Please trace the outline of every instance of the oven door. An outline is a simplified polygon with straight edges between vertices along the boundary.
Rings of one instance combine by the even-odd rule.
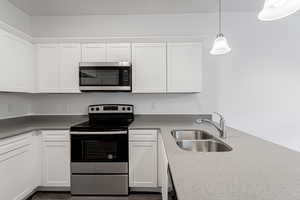
[[[129,66],[96,66],[92,65],[90,66],[84,65],[79,67],[79,82],[80,90],[83,91],[131,91],[131,67]]]
[[[92,132],[88,133],[82,132],[71,132],[71,163],[78,162],[82,163],[87,162],[91,162],[95,163],[99,162],[103,163],[104,162],[128,162],[128,135],[127,131],[121,131],[117,132]]]

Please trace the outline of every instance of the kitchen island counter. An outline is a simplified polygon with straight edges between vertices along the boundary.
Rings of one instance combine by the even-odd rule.
[[[143,129],[152,128],[159,129],[161,133],[176,191],[179,200],[295,200],[300,199],[300,155],[299,153],[232,128],[226,127],[228,137],[224,141],[234,149],[228,152],[191,152],[180,149],[176,144],[174,139],[171,134],[172,129],[200,129],[209,132],[217,137],[218,133],[215,128],[208,124],[195,124],[196,116],[137,116],[134,122],[130,127],[132,129]]]

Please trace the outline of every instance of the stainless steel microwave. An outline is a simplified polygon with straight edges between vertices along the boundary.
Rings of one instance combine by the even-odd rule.
[[[130,62],[81,62],[79,65],[79,86],[80,90],[84,92],[93,91],[120,92],[130,92],[132,89],[132,67]]]

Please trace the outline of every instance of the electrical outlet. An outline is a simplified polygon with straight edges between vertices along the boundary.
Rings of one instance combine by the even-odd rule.
[[[157,105],[156,104],[155,102],[152,102],[151,107],[152,110],[156,110]]]

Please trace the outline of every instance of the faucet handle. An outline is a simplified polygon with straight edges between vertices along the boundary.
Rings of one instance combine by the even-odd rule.
[[[223,115],[218,112],[214,112],[214,114],[218,115],[220,117],[220,121],[224,121],[224,119]]]

